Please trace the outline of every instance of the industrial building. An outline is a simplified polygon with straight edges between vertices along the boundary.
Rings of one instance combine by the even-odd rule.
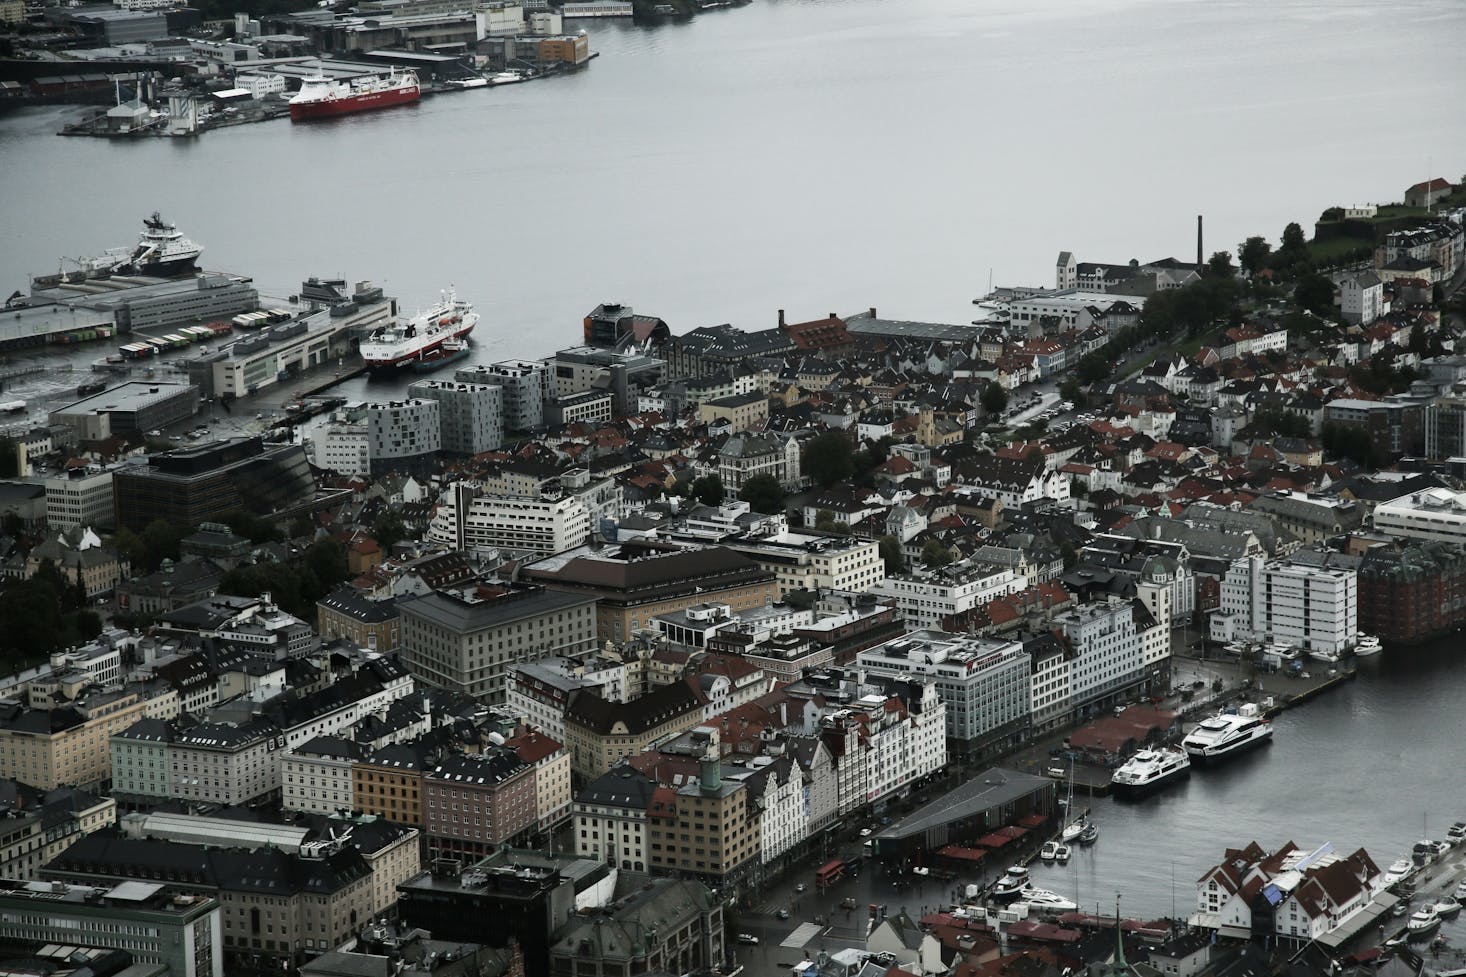
[[[50,420],[52,424],[64,424],[73,428],[81,441],[100,441],[117,434],[137,434],[166,427],[196,414],[199,403],[199,389],[191,384],[158,382],[131,381],[79,401],[51,413]]]
[[[178,526],[194,526],[233,511],[246,511],[260,516],[284,512],[313,499],[315,484],[304,450],[299,444],[264,445],[258,437],[208,443],[151,456],[142,464],[122,466],[113,474],[117,526],[140,530],[157,518]]]

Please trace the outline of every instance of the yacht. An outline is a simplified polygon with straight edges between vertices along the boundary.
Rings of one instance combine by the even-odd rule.
[[[1116,799],[1134,799],[1159,789],[1165,784],[1188,777],[1190,768],[1190,759],[1185,750],[1170,748],[1142,749],[1118,768],[1112,778],[1112,790]]]
[[[1045,843],[1040,852],[1040,859],[1046,862],[1052,862],[1056,860],[1058,848],[1060,847],[1059,842],[1051,840]]]
[[[1309,658],[1326,663],[1336,663],[1340,661],[1341,655],[1336,651],[1324,649],[1310,649],[1306,653]]]
[[[1415,843],[1412,849],[1412,859],[1416,865],[1425,865],[1435,860],[1443,851],[1440,843],[1427,839],[1422,839]]]
[[[1379,654],[1382,649],[1380,639],[1374,636],[1366,634],[1360,634],[1354,652],[1357,657],[1370,657]]]
[[[1078,837],[1078,842],[1082,845],[1088,846],[1093,844],[1097,841],[1099,833],[1097,826],[1092,822],[1088,822],[1084,829]]]
[[[1235,714],[1220,714],[1203,720],[1183,738],[1182,745],[1193,763],[1203,764],[1220,762],[1252,748],[1270,743],[1274,729],[1262,715],[1256,703],[1243,703]]]
[[[1055,857],[1056,861],[1062,864],[1068,862],[1072,854],[1072,849],[1070,845],[1066,844],[1059,844],[1055,850]]]
[[[1399,859],[1392,863],[1385,873],[1383,881],[1384,885],[1389,886],[1408,878],[1415,871],[1415,867],[1410,859]]]
[[[1067,912],[1077,910],[1077,904],[1052,891],[1028,886],[1020,894],[1020,901],[1024,902],[1032,909],[1057,912]]]
[[[995,898],[1005,898],[1017,896],[1029,885],[1029,873],[1026,867],[1019,865],[1009,867],[1004,875],[995,883],[991,893]]]
[[[1460,913],[1462,906],[1460,902],[1452,896],[1445,896],[1435,903],[1434,908],[1441,919],[1450,919]]]
[[[1429,934],[1439,927],[1441,918],[1435,905],[1428,904],[1412,914],[1407,923],[1407,932],[1412,937],[1422,937]]]
[[[1087,815],[1082,815],[1064,827],[1060,835],[1060,841],[1067,843],[1075,841],[1079,839],[1089,824]]]
[[[1453,843],[1458,844],[1466,839],[1466,822],[1458,821],[1451,825],[1447,832],[1446,838]]]
[[[1457,885],[1451,896],[1458,901],[1466,900],[1466,881],[1463,881]]]

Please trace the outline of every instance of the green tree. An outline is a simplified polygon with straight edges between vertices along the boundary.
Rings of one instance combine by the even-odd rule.
[[[379,513],[373,521],[371,529],[372,536],[383,551],[389,550],[398,542],[407,537],[408,533],[407,528],[398,511],[388,508]]]
[[[739,494],[739,499],[748,503],[754,511],[767,514],[775,514],[784,512],[786,493],[781,483],[774,476],[767,474],[760,474],[752,477],[744,485]]]
[[[124,527],[118,530],[113,538],[113,546],[121,557],[129,564],[134,574],[141,575],[145,573],[148,561],[148,553],[146,544],[141,537],[130,529]]]
[[[721,504],[725,497],[725,489],[720,475],[714,472],[694,480],[691,486],[691,493],[702,504],[708,506],[716,506]]]
[[[288,538],[295,539],[310,537],[314,536],[316,527],[310,520],[302,516],[294,519],[290,522],[287,531]]]
[[[158,518],[145,527],[142,536],[146,554],[146,572],[156,571],[164,559],[177,560],[179,556],[179,544],[182,538],[191,532],[191,528],[177,526]]]
[[[1242,269],[1249,275],[1254,275],[1268,267],[1271,257],[1272,246],[1266,239],[1260,236],[1254,236],[1246,239],[1239,249],[1239,262]]]
[[[1317,274],[1309,274],[1301,277],[1296,284],[1293,297],[1296,305],[1305,310],[1323,316],[1332,314],[1334,307],[1332,282],[1324,276]]]
[[[850,479],[854,469],[854,453],[851,443],[844,435],[834,432],[826,432],[813,439],[805,450],[802,462],[804,471],[820,486],[827,487]]]
[[[1087,396],[1081,383],[1077,379],[1069,378],[1059,385],[1060,396],[1074,405],[1076,409],[1083,409],[1087,404]]]
[[[989,416],[996,416],[1001,414],[1007,407],[1009,400],[1008,392],[999,383],[991,382],[981,391],[980,402],[985,413]]]
[[[928,539],[923,546],[921,558],[924,565],[931,568],[937,568],[946,566],[953,562],[955,557],[953,551],[945,546],[935,539]]]
[[[305,567],[314,577],[320,592],[313,596],[308,593],[301,595],[310,598],[312,602],[350,577],[349,565],[344,545],[336,538],[328,537],[317,541],[307,548],[303,560]]]
[[[902,573],[906,570],[906,562],[902,544],[894,535],[883,535],[878,542],[879,554],[883,562],[886,575],[891,576]]]
[[[815,529],[817,530],[827,532],[833,531],[837,523],[834,515],[832,511],[827,509],[821,509],[816,512]]]
[[[1235,277],[1236,269],[1232,262],[1231,252],[1221,251],[1213,254],[1209,260],[1207,265],[1209,273],[1215,276],[1228,278]]]
[[[1287,271],[1295,272],[1309,261],[1309,251],[1306,236],[1298,222],[1290,222],[1283,231],[1281,243],[1275,258],[1274,267]]]

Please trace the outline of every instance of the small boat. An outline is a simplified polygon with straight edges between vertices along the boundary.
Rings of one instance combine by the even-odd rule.
[[[1434,905],[1427,905],[1414,912],[1407,922],[1407,933],[1413,938],[1420,938],[1434,931],[1439,927],[1441,920],[1439,913]]]
[[[1453,892],[1452,897],[1459,901],[1466,900],[1466,881],[1459,883]]]
[[[1029,884],[1029,872],[1025,866],[1015,865],[1009,867],[1006,872],[994,885],[991,895],[996,898],[1007,898],[1019,895]]]
[[[1092,822],[1088,822],[1078,838],[1078,842],[1082,845],[1088,846],[1093,844],[1097,841],[1099,833],[1097,826]]]
[[[1460,913],[1462,906],[1458,900],[1451,896],[1446,896],[1435,903],[1434,907],[1438,915],[1443,919],[1449,919]]]
[[[464,90],[487,87],[489,83],[488,80],[482,77],[470,77],[472,78],[449,79],[445,80],[444,84],[452,88]]]
[[[1340,661],[1341,655],[1336,651],[1321,649],[1312,649],[1307,652],[1307,657],[1321,662],[1330,663],[1336,663]]]
[[[1064,827],[1060,836],[1060,840],[1065,843],[1076,841],[1083,833],[1089,822],[1086,815],[1082,815],[1078,818]]]
[[[1059,844],[1055,850],[1055,858],[1058,863],[1067,863],[1072,855],[1072,850],[1070,845],[1066,844]]]
[[[1448,830],[1446,835],[1447,839],[1454,843],[1459,843],[1466,839],[1466,822],[1458,821],[1453,824]]]
[[[1366,634],[1360,634],[1354,651],[1355,657],[1370,657],[1379,654],[1383,648],[1379,638]]]
[[[465,358],[469,353],[471,348],[467,340],[451,339],[445,341],[438,347],[424,353],[410,363],[410,368],[416,372],[428,372]]]
[[[1046,862],[1052,862],[1056,860],[1058,850],[1060,846],[1059,842],[1051,840],[1045,843],[1040,852],[1040,859]]]
[[[524,72],[513,70],[507,70],[494,74],[489,80],[490,84],[495,86],[518,83],[526,80],[529,76]]]
[[[1030,908],[1056,912],[1067,912],[1077,910],[1077,904],[1052,891],[1028,886],[1020,894],[1020,901],[1026,903]]]

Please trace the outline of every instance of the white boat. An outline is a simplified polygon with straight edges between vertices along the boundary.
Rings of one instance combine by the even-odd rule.
[[[1045,843],[1042,848],[1039,855],[1040,859],[1046,862],[1052,862],[1056,860],[1059,843],[1051,840]]]
[[[1454,843],[1459,843],[1466,839],[1466,822],[1459,821],[1452,824],[1448,830],[1446,836],[1448,840]]]
[[[1438,916],[1443,919],[1448,919],[1452,918],[1460,912],[1462,908],[1461,903],[1455,898],[1451,896],[1443,897],[1433,905]]]
[[[456,89],[473,89],[487,87],[489,83],[488,80],[482,77],[470,77],[472,78],[449,79],[445,80],[443,84]]]
[[[163,219],[157,211],[144,220],[144,227],[136,246],[110,249],[97,257],[79,259],[75,261],[86,275],[101,274],[130,273],[146,275],[169,276],[192,272],[203,248],[187,238],[171,223]]]
[[[1383,878],[1384,885],[1389,886],[1408,878],[1414,873],[1415,867],[1412,861],[1408,859],[1399,859],[1392,863],[1387,870]]]
[[[1452,893],[1452,898],[1453,898],[1459,901],[1466,900],[1466,881],[1460,882]]]
[[[529,77],[526,73],[514,70],[507,70],[494,74],[489,80],[490,84],[495,86],[518,83],[524,81]]]
[[[1052,891],[1028,886],[1020,894],[1020,901],[1025,903],[1032,909],[1056,912],[1067,912],[1077,910],[1077,904]]]
[[[452,340],[462,339],[472,331],[479,319],[471,304],[457,299],[450,290],[439,303],[424,313],[404,323],[400,322],[377,330],[361,342],[359,350],[367,366],[372,369],[390,369],[418,360]]]
[[[1019,895],[1029,884],[1029,871],[1025,866],[1015,865],[1009,867],[1004,875],[995,883],[991,894],[997,898],[1005,898]]]
[[[1310,649],[1306,653],[1309,658],[1322,662],[1329,663],[1338,663],[1341,659],[1341,655],[1336,651],[1321,649]]]
[[[1193,763],[1203,764],[1220,762],[1255,747],[1270,743],[1273,733],[1273,727],[1261,714],[1257,704],[1243,703],[1235,714],[1220,714],[1203,720],[1183,738],[1182,745]]]
[[[1061,832],[1060,837],[1060,841],[1067,843],[1077,841],[1083,834],[1089,824],[1087,815],[1081,815],[1079,818],[1065,826]]]
[[[1407,931],[1411,937],[1423,936],[1433,931],[1440,925],[1441,919],[1435,905],[1426,905],[1412,914],[1407,923]]]
[[[1099,833],[1097,826],[1092,822],[1088,822],[1078,838],[1078,842],[1082,845],[1091,845],[1097,841]]]
[[[1379,638],[1366,634],[1360,634],[1354,650],[1355,657],[1370,657],[1379,654],[1382,648]]]
[[[1117,799],[1132,799],[1144,796],[1167,784],[1189,776],[1190,758],[1185,750],[1173,748],[1142,749],[1117,769],[1112,778],[1112,792]]]
[[[1058,863],[1067,863],[1072,855],[1072,849],[1070,845],[1066,844],[1059,844],[1055,850],[1055,858]]]

